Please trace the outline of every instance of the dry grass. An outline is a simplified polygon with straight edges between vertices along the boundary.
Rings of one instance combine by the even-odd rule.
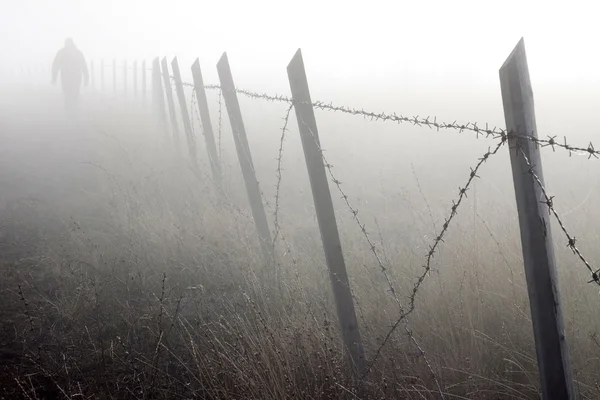
[[[160,147],[140,150],[138,136],[116,139],[105,132],[119,129],[104,124],[95,137],[95,160],[73,186],[88,192],[68,188],[65,181],[57,192],[41,191],[38,197],[3,198],[5,206],[0,221],[2,279],[0,283],[0,399],[176,399],[200,398],[223,399],[356,399],[436,399],[441,397],[422,355],[401,329],[396,332],[364,381],[353,383],[345,366],[327,274],[310,206],[301,208],[296,186],[282,196],[282,226],[292,252],[279,242],[275,261],[270,265],[262,264],[251,219],[231,204],[245,204],[236,168],[227,170],[229,201],[219,198],[207,177],[198,179]],[[447,399],[538,399],[538,377],[515,219],[507,206],[498,211],[492,197],[479,196],[479,205],[468,204],[436,257],[436,267],[419,294],[417,308],[409,321],[414,337],[422,346]],[[369,196],[369,188],[360,183],[348,188],[362,214],[392,275],[392,280],[404,302],[422,265],[426,249],[451,199],[440,188],[440,202],[431,196],[422,173],[423,191],[409,173],[401,190]],[[398,311],[370,251],[344,207],[338,205],[339,224],[367,356],[370,360],[396,317]],[[594,289],[581,284],[580,268],[560,244],[556,250],[562,266],[561,272],[568,336],[579,396],[584,399],[598,399],[599,342]],[[68,180],[79,176],[61,163]],[[581,223],[574,226],[595,237],[589,226]],[[122,119],[115,126],[127,126]]]

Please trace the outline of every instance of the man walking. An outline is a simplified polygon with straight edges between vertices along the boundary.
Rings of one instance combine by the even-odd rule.
[[[68,118],[73,117],[77,109],[80,88],[82,83],[87,86],[89,79],[89,75],[86,62],[82,53],[75,45],[72,38],[65,39],[65,46],[57,53],[52,66],[52,81],[55,85],[59,71],[61,75],[61,83],[64,95],[65,105],[65,109]]]

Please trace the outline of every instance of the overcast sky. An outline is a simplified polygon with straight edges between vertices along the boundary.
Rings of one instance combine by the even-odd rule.
[[[296,2],[276,0],[233,1],[227,0],[205,1],[191,0],[158,1],[146,0],[113,0],[93,1],[71,0],[0,0],[0,24],[2,63],[41,62],[52,57],[67,36],[71,36],[88,57],[151,58],[156,55],[178,55],[187,60],[199,55],[204,64],[214,65],[223,51],[228,51],[232,63],[243,64],[246,75],[269,76],[271,72],[283,70],[296,49],[301,46],[313,73],[338,79],[398,79],[407,73],[410,79],[424,79],[434,82],[470,79],[497,81],[497,70],[521,36],[525,37],[532,73],[537,81],[600,81],[600,27],[596,5],[591,1],[573,1],[565,2],[506,0],[494,2],[477,0],[473,1],[357,1],[305,0]]]

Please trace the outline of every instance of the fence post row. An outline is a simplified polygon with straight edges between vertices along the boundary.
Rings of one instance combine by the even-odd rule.
[[[536,175],[543,184],[543,174],[539,147],[534,141],[519,137],[510,137],[509,142],[511,165],[518,211],[523,257],[530,304],[536,350],[543,400],[574,399],[572,375],[564,333],[563,318],[557,283],[556,263],[552,242],[550,217],[542,190],[532,174]],[[522,38],[500,69],[501,90],[507,131],[537,137],[533,95],[523,39]]]
[[[364,353],[353,302],[339,236],[336,219],[321,150],[316,122],[300,48],[287,67],[287,71],[296,115],[310,181],[317,218],[337,309],[337,313],[348,360],[352,369],[356,375],[362,375],[365,368],[365,362]]]
[[[168,136],[168,132],[166,111],[164,95],[162,85],[162,80],[160,68],[159,58],[157,57],[153,60],[152,79],[152,90],[154,113],[159,121],[157,121],[164,133]]]
[[[181,111],[181,115],[186,136],[189,151],[192,162],[196,172],[199,172],[199,166],[198,162],[196,141],[192,130],[190,118],[186,103],[185,95],[184,91],[177,57],[174,57],[171,64],[175,83],[175,87]]]
[[[239,104],[239,103],[227,55],[224,52],[217,65],[218,74],[235,143],[237,153],[241,168],[253,216],[259,236],[259,240],[262,252],[266,260],[270,260],[271,254],[271,236],[262,199],[258,181],[256,177],[253,163]]]
[[[164,86],[168,104],[169,111],[173,133],[173,137],[178,152],[180,151],[179,134],[178,126],[177,122],[173,96],[169,73],[166,56],[161,61],[162,73]]]
[[[198,109],[200,116],[208,154],[214,181],[220,188],[222,184],[220,163],[217,154],[217,150],[208,107],[208,103],[199,61],[197,57],[191,68],[194,84]]]

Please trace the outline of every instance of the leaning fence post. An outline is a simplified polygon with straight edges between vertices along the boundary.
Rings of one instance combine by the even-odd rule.
[[[317,218],[336,305],[339,322],[348,360],[353,371],[357,375],[362,375],[365,369],[364,351],[358,325],[340,241],[338,229],[320,144],[317,128],[301,51],[300,48],[287,67],[287,71],[291,89],[293,102],[297,119],[316,211]]]
[[[234,138],[237,153],[241,168],[253,216],[258,232],[261,249],[266,260],[269,260],[271,255],[271,237],[265,211],[260,192],[259,183],[257,179],[242,117],[239,103],[227,55],[224,52],[217,65],[220,82]]]
[[[528,68],[524,43],[522,38],[499,70],[506,127],[509,137],[510,156],[519,221],[524,264],[529,297],[542,395],[544,400],[574,399],[572,375],[564,333],[564,324],[557,282],[556,264],[552,241],[550,217],[543,193],[533,175],[534,174],[544,183],[539,145],[526,137],[537,138],[533,93]],[[522,134],[519,136],[509,135],[512,132]]]
[[[159,58],[157,57],[153,60],[152,79],[152,88],[153,104],[155,116],[156,120],[157,119],[161,129],[168,135],[168,129],[166,119],[167,119],[165,101],[163,92]]]
[[[165,56],[161,61],[163,81],[168,104],[169,111],[173,133],[173,136],[177,150],[180,151],[179,134],[178,126],[176,118],[176,114],[172,90],[167,61]]]
[[[137,60],[134,60],[133,65],[133,78],[132,76],[133,82],[133,94],[135,99],[137,99],[137,75],[138,71],[137,66]]]
[[[173,75],[175,83],[176,92],[181,110],[181,114],[188,145],[190,155],[193,165],[197,170],[199,166],[198,163],[196,142],[192,128],[189,113],[187,107],[180,71],[178,63],[177,57],[174,57],[171,64],[172,65]]]
[[[200,116],[208,154],[212,172],[215,183],[219,186],[222,184],[221,179],[221,172],[219,160],[217,154],[217,150],[208,107],[208,103],[200,66],[199,59],[197,58],[191,68],[194,82],[194,88],[196,95],[198,109]]]

